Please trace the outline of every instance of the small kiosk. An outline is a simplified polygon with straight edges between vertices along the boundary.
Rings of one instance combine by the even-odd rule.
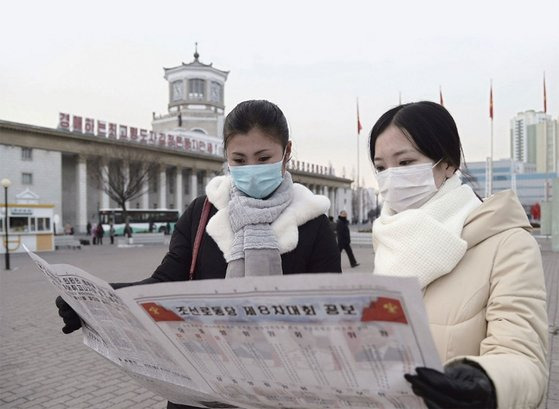
[[[8,232],[8,249],[10,253],[25,252],[23,244],[30,250],[35,252],[48,251],[54,251],[53,218],[54,205],[50,204],[38,204],[38,196],[27,189],[16,196],[16,204],[9,203],[7,208],[8,212],[7,224]],[[5,205],[1,205],[0,214],[1,220],[0,229],[2,244],[0,247],[0,254],[4,254],[6,250],[6,239],[5,232],[6,224]]]

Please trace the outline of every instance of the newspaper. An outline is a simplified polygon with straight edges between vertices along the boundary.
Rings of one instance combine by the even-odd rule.
[[[428,327],[419,285],[416,279],[375,276],[365,273],[337,274],[308,274],[165,283],[134,286],[113,290],[109,284],[71,265],[50,265],[30,251],[31,258],[63,297],[83,320],[84,343],[119,367],[151,391],[173,402],[203,408],[240,408],[251,409],[274,408],[424,408],[423,400],[414,395],[402,374],[414,372],[417,365],[443,370]]]

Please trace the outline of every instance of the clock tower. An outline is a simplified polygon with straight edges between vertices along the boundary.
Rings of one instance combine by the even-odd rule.
[[[221,144],[224,118],[224,86],[229,72],[217,69],[211,64],[205,64],[201,62],[196,43],[194,60],[187,64],[183,62],[178,66],[170,68],[164,68],[164,77],[168,83],[169,94],[168,105],[168,114],[153,116],[152,127],[154,132],[167,132],[189,136],[195,136],[202,139],[217,138]]]

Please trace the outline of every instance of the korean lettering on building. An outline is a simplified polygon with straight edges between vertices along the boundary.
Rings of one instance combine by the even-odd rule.
[[[91,118],[78,116],[67,113],[59,113],[58,129],[102,138],[132,142],[169,148],[181,151],[198,152],[221,156],[223,153],[221,144],[186,136],[160,132],[156,133],[150,130],[98,120]]]

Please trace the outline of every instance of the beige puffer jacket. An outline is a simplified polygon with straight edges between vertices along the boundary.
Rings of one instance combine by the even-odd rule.
[[[521,409],[536,408],[543,396],[547,382],[548,372],[546,360],[547,338],[546,290],[539,246],[529,232],[531,228],[525,213],[516,196],[511,190],[495,194],[489,198],[466,219],[461,237],[468,242],[468,251],[452,272],[432,282],[425,290],[424,299],[432,333],[440,356],[444,363],[463,358],[475,361],[483,367],[496,387],[498,407],[502,409],[515,408]]]

